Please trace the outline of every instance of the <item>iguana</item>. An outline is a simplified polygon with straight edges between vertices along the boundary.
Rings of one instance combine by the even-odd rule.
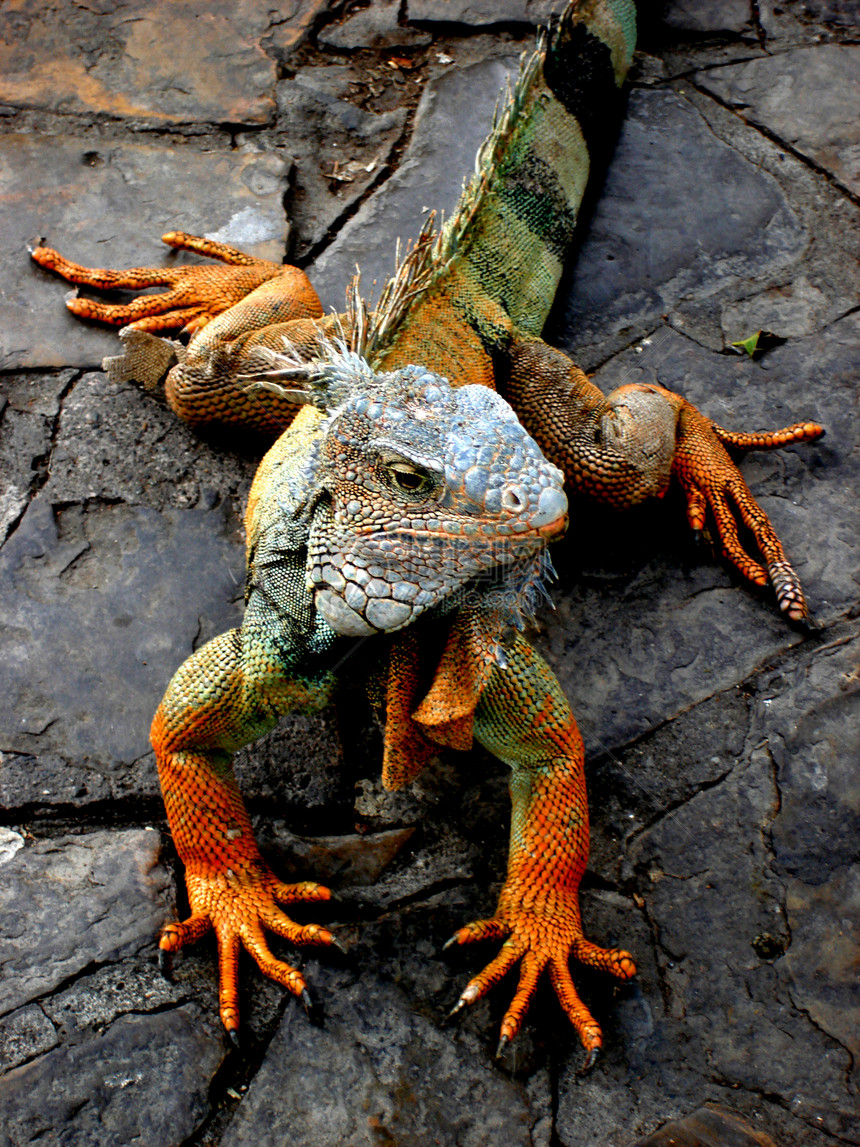
[[[67,305],[81,317],[123,325],[124,355],[105,361],[109,376],[147,382],[164,374],[169,405],[190,423],[226,422],[280,435],[259,467],[247,504],[247,608],[242,626],[210,641],[179,667],[154,718],[152,734],[170,827],[185,869],[192,915],[163,929],[159,948],[169,955],[214,929],[218,940],[221,1019],[234,1039],[239,1025],[238,954],[244,944],[265,973],[307,1000],[302,973],[270,954],[265,929],[298,944],[329,945],[335,937],[319,924],[297,925],[280,906],[329,896],[318,883],[283,884],[261,858],[231,768],[231,753],[273,727],[282,713],[324,707],[342,677],[363,677],[385,724],[383,782],[394,789],[412,780],[439,745],[465,750],[476,739],[511,767],[512,819],[507,877],[493,916],[462,926],[449,943],[502,940],[501,952],[465,987],[453,1012],[478,1000],[519,962],[519,983],[501,1026],[499,1052],[515,1037],[544,970],[592,1063],[602,1043],[600,1027],[576,994],[570,958],[627,981],[636,971],[628,951],[598,947],[583,935],[577,895],[589,848],[582,737],[556,679],[522,634],[521,621],[549,571],[546,547],[567,525],[567,503],[561,482],[618,510],[662,495],[679,482],[693,531],[713,517],[725,557],[753,584],[773,587],[779,605],[794,622],[810,622],[803,592],[770,522],[752,497],[727,449],[771,448],[818,438],[822,427],[807,421],[772,433],[738,434],[718,427],[680,396],[655,385],[626,385],[605,396],[566,356],[540,339],[571,241],[592,160],[611,137],[636,36],[632,0],[582,0],[569,5],[538,51],[524,64],[453,215],[439,231],[429,221],[370,313],[353,285],[345,315],[326,317],[302,271],[255,258],[223,244],[174,231],[162,237],[168,245],[212,257],[224,265],[91,271],[39,246],[32,258],[74,283],[102,289],[169,288],[122,305],[75,297]],[[187,347],[155,335],[179,327],[191,336]],[[755,542],[755,556],[741,547],[739,525]]]

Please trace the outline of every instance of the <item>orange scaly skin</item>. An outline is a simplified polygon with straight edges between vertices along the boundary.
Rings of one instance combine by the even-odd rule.
[[[585,1047],[590,1065],[603,1043],[600,1028],[578,996],[569,969],[570,957],[625,981],[635,975],[635,963],[627,951],[597,947],[583,936],[577,893],[588,857],[588,822],[583,743],[570,708],[549,668],[522,638],[509,651],[505,670],[494,669],[475,714],[475,738],[511,767],[512,821],[508,873],[494,917],[461,927],[449,943],[463,944],[506,937],[500,953],[463,991],[454,1011],[478,1000],[520,961],[519,985],[502,1022],[500,1050],[517,1035],[542,971],[547,970],[561,1004]]]
[[[232,631],[203,646],[176,674],[155,716],[151,732],[167,814],[176,848],[185,867],[191,917],[164,928],[159,949],[169,955],[215,929],[219,952],[220,1014],[227,1033],[235,1034],[239,1026],[238,985],[238,954],[243,944],[264,972],[297,996],[306,998],[306,983],[296,968],[273,957],[265,940],[264,927],[295,944],[330,945],[335,939],[329,931],[315,924],[298,926],[277,905],[329,899],[330,891],[315,882],[285,884],[274,876],[259,853],[230,762],[230,752],[238,746],[261,735],[276,723],[277,711],[296,706],[317,707],[328,699],[325,690],[282,679],[279,663],[257,642],[244,658],[238,631]],[[266,684],[265,694],[255,689],[252,675]],[[249,692],[256,703],[248,705]]]
[[[186,870],[192,916],[165,929],[160,948],[170,953],[214,928],[219,945],[221,1014],[228,1031],[238,1028],[237,951],[244,944],[263,971],[303,997],[305,980],[266,948],[264,928],[300,943],[331,944],[331,933],[314,925],[299,928],[277,905],[329,895],[320,885],[282,885],[261,859],[230,766],[230,753],[268,731],[284,711],[321,706],[329,697],[346,639],[392,633],[368,685],[387,725],[382,780],[392,789],[411,781],[438,746],[467,748],[473,736],[510,766],[513,808],[508,873],[494,916],[462,927],[450,943],[503,939],[501,953],[464,989],[455,1011],[478,999],[519,962],[520,980],[502,1025],[500,1050],[515,1036],[544,969],[592,1062],[602,1043],[600,1029],[577,995],[568,965],[571,958],[625,980],[636,973],[627,951],[600,948],[583,936],[577,893],[589,850],[582,740],[550,668],[509,628],[543,572],[543,549],[567,524],[560,470],[571,488],[619,510],[665,494],[675,480],[685,493],[689,526],[699,531],[711,516],[727,560],[756,585],[772,584],[780,607],[794,621],[810,620],[802,590],[773,529],[726,450],[771,449],[817,438],[823,429],[809,421],[767,434],[724,431],[679,396],[657,386],[630,385],[604,396],[579,368],[540,338],[570,242],[594,146],[603,144],[634,42],[631,0],[581,0],[568,6],[542,56],[528,65],[433,256],[431,271],[403,288],[409,303],[383,312],[370,364],[317,343],[317,333],[354,335],[355,314],[323,321],[318,298],[303,272],[252,258],[224,245],[172,232],[164,241],[220,260],[228,266],[91,272],[42,247],[33,259],[74,283],[101,288],[167,286],[169,291],[118,307],[73,299],[75,314],[130,325],[124,356],[106,361],[109,377],[151,383],[170,365],[165,394],[176,413],[193,424],[220,422],[281,434],[261,464],[248,501],[248,604],[243,628],[209,642],[179,669],[168,689],[151,730],[171,829]],[[179,328],[192,335],[186,349],[146,333]],[[249,378],[286,381],[288,389],[249,390]],[[315,404],[296,415],[294,380]],[[755,553],[747,554],[739,542],[739,523],[752,535]]]

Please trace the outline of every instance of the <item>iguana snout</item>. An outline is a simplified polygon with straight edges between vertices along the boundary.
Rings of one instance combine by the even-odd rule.
[[[450,387],[446,380],[415,366],[369,378],[333,410],[315,462],[315,483],[325,491],[313,514],[308,551],[308,578],[317,609],[336,633],[353,636],[400,630],[430,608],[457,603],[457,592],[469,590],[471,604],[482,587],[492,586],[496,594],[512,578],[513,598],[539,576],[545,544],[562,533],[568,520],[562,473],[546,460],[506,402],[496,393],[482,386]]]

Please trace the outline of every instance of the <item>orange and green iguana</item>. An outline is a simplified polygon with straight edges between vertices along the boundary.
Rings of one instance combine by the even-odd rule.
[[[808,421],[770,434],[731,433],[711,422],[681,397],[655,385],[625,385],[605,397],[568,358],[541,340],[594,155],[610,133],[635,42],[632,0],[583,0],[569,5],[554,32],[524,68],[455,212],[438,234],[428,224],[369,315],[353,285],[346,315],[327,317],[302,271],[253,258],[219,243],[171,232],[163,240],[227,265],[117,271],[85,269],[40,246],[34,259],[74,283],[102,289],[168,287],[122,306],[77,297],[68,304],[75,314],[124,326],[125,355],[105,361],[109,376],[152,383],[168,368],[166,398],[180,416],[193,423],[222,422],[280,434],[255,477],[246,514],[248,573],[244,624],[203,646],[178,669],[154,718],[152,734],[171,831],[185,868],[192,916],[163,930],[161,952],[169,954],[214,929],[218,940],[221,1018],[233,1038],[238,1030],[238,954],[244,944],[264,972],[307,1000],[304,977],[269,952],[266,929],[299,944],[332,944],[327,928],[295,924],[280,906],[330,895],[318,883],[283,884],[261,858],[231,767],[231,753],[269,730],[289,710],[324,707],[342,677],[362,677],[385,723],[383,782],[392,789],[409,782],[440,745],[464,749],[476,739],[511,767],[512,819],[507,877],[494,916],[462,926],[449,943],[502,940],[501,953],[465,987],[454,1012],[480,998],[519,962],[519,983],[501,1026],[500,1051],[515,1036],[544,970],[592,1062],[601,1045],[601,1030],[576,993],[570,958],[626,980],[636,972],[628,952],[595,946],[582,932],[577,893],[589,849],[582,737],[554,675],[521,635],[521,620],[549,567],[545,547],[568,523],[562,483],[618,509],[633,506],[680,482],[694,531],[713,516],[725,557],[756,585],[773,585],[780,608],[795,622],[810,622],[800,584],[766,515],[755,502],[726,449],[771,448],[819,437],[822,428]],[[192,336],[186,347],[153,334],[178,327]],[[759,552],[750,556],[739,542],[741,524]],[[359,659],[349,649],[369,638]]]

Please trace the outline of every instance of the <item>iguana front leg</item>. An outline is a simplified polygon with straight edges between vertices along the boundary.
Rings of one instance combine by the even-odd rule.
[[[773,585],[779,606],[793,621],[810,624],[810,615],[799,580],[768,517],[758,505],[725,446],[741,449],[770,449],[817,439],[825,432],[817,423],[803,422],[769,433],[749,434],[729,432],[710,420],[682,397],[656,385],[635,384],[621,387],[606,396],[561,352],[536,339],[524,338],[512,344],[510,374],[500,389],[549,459],[563,469],[572,488],[620,510],[665,494],[675,477],[686,496],[688,524],[696,531],[703,529],[709,511],[716,525],[724,557],[757,586]],[[746,553],[739,539],[739,522],[750,531],[759,553],[755,556]]]
[[[235,629],[207,643],[178,669],[153,720],[152,736],[171,833],[184,866],[191,913],[186,920],[169,924],[162,933],[159,949],[168,955],[214,929],[218,941],[220,1014],[227,1032],[234,1038],[239,1025],[238,986],[238,954],[244,945],[263,972],[306,1000],[306,983],[298,970],[271,955],[264,933],[265,928],[296,944],[331,945],[334,936],[318,924],[299,926],[278,905],[328,899],[329,891],[317,883],[285,884],[276,878],[259,853],[248,816],[232,772],[230,753],[273,727],[279,714],[291,708],[321,706],[329,698],[326,686],[288,678],[267,646],[252,634]]]
[[[66,304],[75,316],[152,333],[181,329],[190,335],[200,330],[220,314],[234,306],[263,284],[278,279],[275,296],[289,302],[290,313],[265,320],[271,322],[289,318],[320,315],[323,310],[304,273],[292,267],[251,256],[229,245],[178,231],[163,234],[162,242],[176,249],[187,250],[220,261],[224,266],[207,264],[173,267],[139,267],[122,270],[89,268],[68,260],[53,248],[38,246],[29,252],[39,265],[60,275],[70,283],[103,291],[123,290],[140,291],[153,286],[164,286],[169,289],[159,294],[143,295],[127,304],[112,304],[77,296],[68,299]]]
[[[626,981],[637,971],[631,955],[623,950],[601,948],[584,937],[577,893],[588,857],[588,817],[582,740],[568,704],[552,672],[535,651],[519,636],[507,655],[506,669],[494,669],[475,714],[474,733],[481,744],[511,766],[512,823],[507,877],[494,916],[464,926],[448,944],[505,938],[500,954],[466,986],[453,1012],[477,1001],[519,962],[519,984],[502,1022],[498,1055],[518,1032],[543,970],[547,971],[560,1002],[586,1049],[589,1067],[602,1045],[601,1028],[578,996],[568,964],[571,958]]]
[[[255,350],[261,346],[282,350],[286,339],[303,349],[317,347],[316,320],[322,316],[322,306],[306,275],[297,268],[256,258],[228,245],[175,231],[161,236],[168,245],[220,260],[223,266],[205,264],[177,267],[142,267],[123,270],[93,269],[69,261],[52,248],[38,247],[30,252],[35,261],[73,283],[101,290],[140,290],[161,285],[170,288],[163,293],[142,295],[127,304],[111,304],[77,296],[66,301],[70,310],[80,317],[125,326],[120,335],[125,351],[104,361],[104,367],[113,382],[133,381],[154,388],[167,371],[164,395],[177,416],[194,425],[216,423],[237,425],[267,434],[279,433],[289,424],[296,411],[295,404],[280,395],[253,390],[244,376],[247,371],[260,369]],[[155,337],[155,333],[179,329],[192,336],[187,347]]]

